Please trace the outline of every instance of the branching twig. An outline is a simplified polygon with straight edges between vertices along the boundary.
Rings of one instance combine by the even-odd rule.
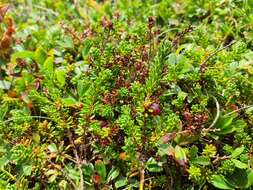
[[[238,109],[232,111],[224,115],[224,116],[228,116],[239,111],[249,108],[253,108],[253,105],[248,105],[250,106],[245,106]]]
[[[226,49],[235,43],[237,41],[234,41],[229,44],[223,47],[219,48],[209,55],[201,64],[201,65],[205,65],[211,58],[219,52],[225,49]]]
[[[187,33],[191,32],[193,29],[193,27],[190,23],[190,25],[177,35],[177,37],[172,41],[172,45],[173,49],[174,49],[176,50],[181,41]]]
[[[84,190],[84,182],[82,168],[82,163],[80,157],[78,155],[76,147],[72,138],[72,135],[68,129],[67,134],[70,142],[74,148],[73,150],[76,160],[80,175],[80,186],[79,190]]]
[[[220,161],[225,160],[230,158],[230,156],[225,156],[219,157],[217,156],[215,160],[214,159],[213,164],[215,164]]]

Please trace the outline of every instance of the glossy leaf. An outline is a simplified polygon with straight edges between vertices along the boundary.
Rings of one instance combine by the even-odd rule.
[[[234,158],[238,157],[239,155],[243,153],[244,149],[245,149],[244,146],[242,146],[237,148],[232,152],[231,157]]]
[[[13,54],[12,53],[11,61],[12,63],[16,63],[16,59],[19,58],[26,59],[27,58],[34,59],[34,54],[35,56],[34,52],[30,51],[19,51],[21,52],[17,52]]]
[[[249,166],[248,165],[238,160],[234,159],[232,159],[232,161],[235,165],[237,168],[241,169],[245,169]]]
[[[127,185],[127,179],[125,178],[121,179],[120,179],[115,182],[115,186],[117,189],[123,187]]]
[[[66,82],[66,73],[64,69],[57,69],[55,72],[56,78],[62,88],[65,84]]]
[[[116,169],[112,168],[108,174],[107,178],[107,182],[109,182],[115,179],[119,176],[120,172],[118,169]]]
[[[34,59],[38,64],[43,65],[43,64],[46,60],[47,58],[47,54],[43,48],[42,47],[38,47],[35,52],[34,55]]]
[[[51,77],[53,73],[54,69],[54,58],[52,57],[48,57],[44,63],[43,65],[43,69],[45,73],[46,73]]]
[[[175,148],[175,159],[179,164],[184,166],[186,164],[187,160],[186,154],[184,150],[184,149],[177,145]]]
[[[242,189],[240,188],[245,188],[247,186],[248,180],[248,175],[246,170],[244,169],[240,169],[236,168],[233,174],[228,177],[227,179],[230,184],[237,188]]]
[[[154,158],[151,157],[147,162],[146,165],[147,170],[151,172],[159,172],[163,171],[162,164],[157,162]]]
[[[248,182],[247,183],[246,188],[248,188],[252,186],[253,184],[253,171],[251,168],[247,173]]]
[[[73,106],[77,104],[78,103],[73,97],[69,97],[67,98],[63,98],[62,101],[63,105],[68,107],[69,106]]]
[[[211,184],[215,187],[219,189],[225,189],[229,190],[232,189],[230,190],[235,189],[230,185],[229,185],[227,181],[224,177],[225,176],[217,175],[212,175],[211,182]]]

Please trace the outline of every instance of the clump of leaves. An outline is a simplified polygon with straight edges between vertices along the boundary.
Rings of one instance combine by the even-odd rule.
[[[252,97],[253,93],[252,58],[252,18],[253,6],[251,1],[176,1],[170,0],[152,1],[128,1],[122,0],[114,2],[104,1],[24,1],[9,1],[9,5],[0,5],[0,103],[0,189],[176,189],[251,189],[253,184],[252,155]]]

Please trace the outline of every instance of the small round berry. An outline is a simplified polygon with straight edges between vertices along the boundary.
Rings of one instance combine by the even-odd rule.
[[[159,104],[155,103],[151,104],[151,106],[149,107],[149,111],[152,115],[157,116],[155,115],[160,115],[161,114],[161,110]]]

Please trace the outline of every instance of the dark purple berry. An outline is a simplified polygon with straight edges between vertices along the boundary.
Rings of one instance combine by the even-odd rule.
[[[155,103],[151,104],[151,106],[149,107],[149,111],[152,115],[157,116],[155,115],[160,115],[161,114],[161,110],[159,104]]]

